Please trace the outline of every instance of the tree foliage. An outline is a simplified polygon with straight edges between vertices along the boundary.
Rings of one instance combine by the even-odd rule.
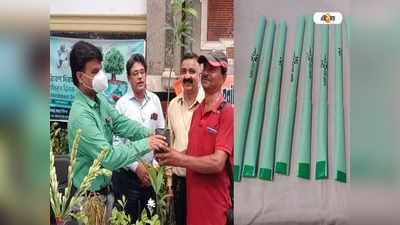
[[[115,48],[111,48],[106,54],[104,59],[103,66],[104,70],[106,73],[110,73],[113,75],[117,75],[122,74],[122,73],[124,69],[124,60],[123,56],[120,51]]]

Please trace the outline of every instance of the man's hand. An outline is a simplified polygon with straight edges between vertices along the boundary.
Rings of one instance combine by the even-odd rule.
[[[148,173],[145,167],[142,163],[139,163],[139,164],[136,169],[136,174],[140,180],[142,182],[143,186],[147,187],[151,186],[151,181],[150,181]]]
[[[168,146],[166,140],[166,138],[164,136],[152,134],[152,135],[148,137],[148,141],[149,147],[151,150],[161,150],[159,149],[167,150]]]
[[[184,163],[186,154],[179,152],[174,149],[167,148],[167,149],[166,153],[160,153],[156,155],[156,159],[159,164],[160,165],[169,166],[184,167],[183,163]]]
[[[169,149],[166,153],[161,153],[156,155],[156,159],[160,165],[165,165],[170,166],[181,167],[192,170],[199,173],[206,174],[212,174],[219,173],[223,171],[226,165],[226,160],[229,160],[229,154],[223,150],[216,149],[214,153],[208,155],[200,156],[193,156],[182,153],[177,151],[173,149]]]

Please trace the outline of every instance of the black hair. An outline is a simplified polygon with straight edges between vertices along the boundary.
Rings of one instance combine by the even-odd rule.
[[[181,63],[185,60],[188,59],[195,59],[197,62],[198,58],[198,55],[192,52],[188,52],[187,54],[186,52],[182,58]]]
[[[126,68],[127,76],[131,75],[130,74],[130,71],[133,65],[137,62],[142,64],[144,68],[145,72],[147,72],[147,64],[146,64],[144,56],[140,54],[133,54],[129,59],[126,64]]]
[[[100,49],[92,44],[84,41],[78,41],[78,42],[74,44],[70,53],[70,59],[69,57],[72,76],[72,77],[74,85],[78,87],[79,82],[78,81],[76,74],[76,72],[81,71],[82,73],[85,68],[86,63],[94,59],[96,59],[100,61],[100,63],[103,59],[102,53]]]
[[[224,75],[226,75],[227,71],[227,68],[221,66],[221,73]]]

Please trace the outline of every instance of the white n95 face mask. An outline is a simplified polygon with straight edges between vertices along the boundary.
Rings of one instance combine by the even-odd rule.
[[[97,93],[101,93],[105,91],[108,87],[108,81],[107,77],[104,73],[104,72],[100,70],[93,78],[92,81],[92,88],[89,88],[95,91]],[[88,76],[87,74],[84,75]]]
[[[107,77],[101,69],[95,76],[92,81],[92,86],[94,91],[96,91],[96,93],[101,93],[105,91],[108,87],[108,81]]]

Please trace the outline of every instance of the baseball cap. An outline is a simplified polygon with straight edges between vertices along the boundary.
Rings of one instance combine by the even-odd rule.
[[[228,68],[228,64],[226,55],[222,52],[224,51],[216,50],[218,51],[213,51],[207,54],[199,56],[198,61],[201,64],[207,62],[211,65],[215,67],[219,67],[220,66],[226,68]]]

